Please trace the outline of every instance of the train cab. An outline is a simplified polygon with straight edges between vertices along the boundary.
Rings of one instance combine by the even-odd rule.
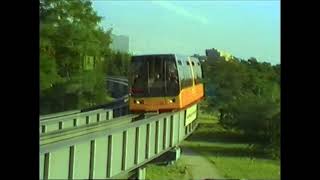
[[[129,79],[129,108],[131,112],[164,112],[184,108],[193,104],[201,100],[204,96],[204,89],[201,81],[202,75],[202,70],[200,62],[197,58],[172,54],[157,54],[151,55],[132,56],[130,67],[128,81]]]

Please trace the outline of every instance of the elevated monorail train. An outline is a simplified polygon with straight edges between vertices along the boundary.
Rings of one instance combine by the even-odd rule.
[[[153,112],[165,112],[172,111],[189,107],[201,101],[204,97],[204,87],[202,80],[203,75],[200,61],[197,58],[189,56],[182,56],[174,54],[153,54],[151,55],[146,55],[132,56],[130,64],[130,70],[128,79],[129,91],[129,110],[134,113]]]

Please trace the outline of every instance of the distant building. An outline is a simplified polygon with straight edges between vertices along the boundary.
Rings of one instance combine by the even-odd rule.
[[[235,57],[231,55],[231,54],[224,51],[218,50],[213,48],[211,49],[206,49],[206,55],[208,60],[216,60],[222,57],[227,61],[229,61],[229,60],[234,58]]]
[[[206,55],[208,59],[218,59],[220,56],[220,52],[217,50],[213,48],[211,49],[206,49]]]
[[[123,53],[128,53],[129,51],[129,37],[127,36],[121,35],[117,35],[111,34],[112,43],[111,44],[111,49],[115,51],[119,51]]]

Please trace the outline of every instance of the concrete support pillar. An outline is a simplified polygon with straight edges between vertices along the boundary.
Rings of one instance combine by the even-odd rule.
[[[128,179],[131,180],[142,180],[146,179],[146,169],[143,165],[142,167],[140,167],[135,170],[130,173],[132,173],[129,177]]]
[[[168,160],[170,163],[171,164],[172,164],[178,160],[180,158],[181,154],[181,149],[180,147],[176,147],[174,148],[169,151],[168,152]]]
[[[165,153],[159,157],[153,160],[152,162],[156,164],[160,164],[164,165],[173,164],[180,158],[181,154],[181,148],[179,147],[175,147]]]
[[[137,174],[137,179],[146,179],[146,168],[144,167],[140,167],[139,169],[138,167]]]

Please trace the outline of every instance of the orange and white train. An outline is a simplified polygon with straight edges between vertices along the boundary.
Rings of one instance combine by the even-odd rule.
[[[204,84],[202,83],[203,73],[199,59],[191,56],[182,56],[174,54],[153,54],[151,55],[146,55],[132,56],[129,71],[129,110],[134,113],[155,112],[164,112],[173,111],[186,108],[196,104],[204,98]]]

